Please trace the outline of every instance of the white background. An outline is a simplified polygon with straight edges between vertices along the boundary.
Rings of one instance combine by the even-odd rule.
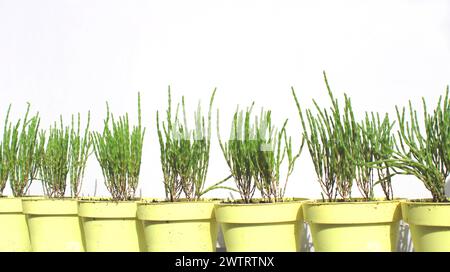
[[[425,96],[432,107],[450,82],[450,2],[445,0],[421,1],[370,1],[222,0],[115,1],[107,0],[80,1],[58,0],[48,1],[0,0],[0,120],[4,118],[8,104],[13,103],[13,115],[16,119],[24,113],[27,101],[31,102],[33,111],[39,111],[42,118],[42,128],[46,128],[62,114],[67,122],[72,113],[92,111],[92,128],[100,131],[106,113],[104,101],[109,101],[112,111],[117,115],[129,112],[132,120],[136,120],[137,91],[141,91],[144,123],[147,128],[139,190],[143,196],[164,197],[155,120],[157,110],[164,111],[167,105],[167,85],[171,85],[176,101],[185,95],[191,115],[200,98],[205,108],[214,87],[218,87],[215,106],[221,109],[221,129],[223,137],[229,133],[231,116],[237,104],[245,107],[255,100],[258,110],[261,106],[272,109],[275,118],[280,125],[285,118],[289,118],[289,132],[297,145],[301,131],[296,108],[289,87],[294,86],[303,106],[309,107],[313,98],[326,107],[329,103],[321,71],[326,70],[336,96],[342,97],[344,91],[352,97],[354,108],[360,117],[366,111],[389,112],[394,120],[395,105],[404,106],[409,98],[419,107],[420,97]],[[320,189],[306,148],[288,185],[288,196],[320,198]],[[397,197],[430,197],[423,184],[412,177],[395,177],[394,192]],[[228,175],[228,170],[217,143],[214,114],[213,139],[208,183],[212,184]],[[98,185],[97,195],[108,195],[96,158],[91,156],[83,188],[83,195],[93,195],[96,181]],[[41,184],[35,183],[30,193],[41,194]],[[208,196],[228,197],[229,192],[217,191]],[[10,194],[9,185],[5,193]]]

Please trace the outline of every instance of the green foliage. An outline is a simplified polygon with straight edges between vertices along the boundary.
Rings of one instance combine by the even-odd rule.
[[[393,150],[395,146],[395,139],[392,133],[393,124],[389,120],[389,116],[386,114],[382,122],[378,113],[371,113],[370,118],[367,112],[365,118],[360,125],[360,131],[355,145],[356,149],[354,155],[356,166],[356,182],[359,190],[365,200],[370,200],[374,198],[374,194],[373,189],[376,184],[380,184],[387,200],[393,199],[393,194],[391,180],[394,175],[394,170],[390,161],[393,157]]]
[[[306,121],[294,90],[292,92],[296,103],[303,127],[303,136],[306,140],[319,182],[326,197],[330,201],[335,201],[338,194],[342,199],[347,200],[351,197],[351,190],[356,173],[356,168],[352,156],[355,147],[356,137],[358,134],[358,126],[354,118],[350,99],[345,95],[344,114],[341,116],[338,100],[334,98],[328,83],[325,72],[324,77],[329,96],[332,102],[332,106],[329,111],[326,109],[321,109],[314,99],[313,101],[318,114],[314,115],[310,109],[306,109]],[[309,127],[305,126],[307,120]]]
[[[129,200],[134,198],[136,189],[138,185],[141,163],[143,142],[146,128],[142,128],[141,119],[140,94],[138,94],[138,126],[134,126],[130,134],[128,115],[122,116],[116,121],[110,112],[108,102],[107,105],[107,116],[104,122],[104,128],[103,133],[96,132],[92,133],[94,150],[96,157],[102,169],[102,172],[105,180],[105,184],[112,196],[113,200]]]
[[[40,158],[40,172],[44,190],[44,194],[49,197],[53,197],[60,198],[64,197],[66,187],[67,177],[69,170],[69,144],[70,140],[69,127],[64,127],[62,117],[60,119],[60,126],[58,127],[56,123],[49,129],[49,133],[46,145]],[[41,131],[40,136],[41,142],[45,142],[45,132]]]
[[[324,71],[324,79],[332,105],[329,110],[320,108],[317,102],[313,100],[317,114],[313,114],[311,110],[307,108],[305,117],[293,88],[292,92],[298,109],[303,129],[303,136],[306,140],[307,145],[314,165],[318,180],[323,192],[323,200],[336,201],[338,196],[345,201],[351,201],[352,186],[355,181],[363,197],[367,201],[373,199],[373,188],[375,184],[380,183],[388,199],[392,197],[391,179],[392,175],[391,163],[379,160],[392,157],[392,147],[394,143],[391,133],[392,126],[387,115],[381,124],[379,116],[372,113],[371,119],[367,113],[365,120],[360,123],[355,119],[350,98],[344,94],[344,110],[340,109],[338,101],[334,97]],[[375,182],[373,172],[376,168],[379,180]]]
[[[217,132],[220,146],[235,182],[237,189],[245,203],[250,203],[256,189],[256,185],[254,178],[256,174],[256,170],[252,162],[252,156],[258,148],[255,141],[254,141],[249,137],[254,130],[250,123],[250,117],[253,106],[253,103],[251,108],[246,110],[245,114],[237,109],[233,118],[230,139],[223,144],[221,140],[219,128],[219,111],[217,111]]]
[[[74,119],[72,115],[72,128],[64,127],[62,118],[61,116],[59,128],[56,123],[49,130],[49,134],[44,149],[40,158],[40,177],[42,181],[45,195],[49,197],[61,198],[64,197],[67,185],[67,177],[70,173],[70,188],[72,197],[78,197],[81,187],[81,183],[92,143],[88,133],[89,133],[90,114],[88,114],[88,123],[83,138],[80,134],[80,114],[78,114],[77,128],[75,128]],[[40,142],[45,142],[45,131],[40,132]]]
[[[219,185],[228,179],[226,179],[205,189],[205,185],[209,162],[211,130],[211,111],[216,91],[216,88],[212,93],[209,106],[207,128],[205,125],[205,119],[202,113],[200,101],[194,115],[194,122],[195,126],[192,131],[188,128],[184,95],[182,99],[181,107],[183,120],[179,120],[179,103],[177,106],[174,118],[172,118],[172,110],[171,91],[169,86],[168,93],[168,108],[166,112],[166,121],[160,122],[159,115],[157,111],[157,130],[160,147],[160,157],[163,174],[166,197],[169,201],[177,201],[183,193],[187,200],[199,200],[205,193],[218,188],[226,188]]]
[[[28,119],[30,104],[28,104],[27,110],[24,118],[22,122],[19,120],[14,128],[10,131],[11,135],[10,150],[10,162],[12,166],[10,174],[10,182],[13,194],[16,197],[20,197],[26,195],[31,182],[36,179],[39,168],[40,157],[42,154],[44,143],[38,139],[38,131],[40,122],[40,118],[38,114]],[[19,134],[20,122],[22,126]]]
[[[14,156],[14,150],[11,149],[11,144],[13,141],[17,141],[17,127],[13,127],[9,120],[9,116],[11,108],[11,104],[8,108],[7,114],[5,120],[3,134],[3,138],[0,144],[0,196],[1,196],[8,180],[11,170],[13,167],[11,160]]]
[[[446,94],[443,101],[441,96],[433,113],[427,112],[426,101],[422,98],[424,112],[422,126],[417,116],[417,112],[413,107],[411,101],[409,101],[409,113],[408,120],[405,114],[405,108],[401,111],[396,107],[400,128],[398,135],[399,143],[396,148],[395,167],[403,171],[402,174],[414,175],[422,181],[427,189],[431,192],[434,202],[446,202],[448,201],[445,195],[445,181],[450,173],[450,114],[449,89],[447,85]]]
[[[237,109],[233,117],[230,138],[227,142],[222,143],[220,136],[219,125],[219,111],[218,113],[217,130],[220,146],[241,197],[245,203],[250,203],[256,190],[259,190],[264,201],[269,202],[283,201],[289,176],[292,174],[296,160],[300,155],[303,145],[303,141],[298,154],[292,154],[292,145],[291,138],[287,138],[286,131],[287,119],[284,123],[282,129],[278,132],[272,124],[271,111],[265,111],[262,109],[259,119],[257,115],[252,123],[252,113],[253,105],[245,111]],[[288,169],[284,186],[280,182],[280,168],[286,155],[288,159]]]

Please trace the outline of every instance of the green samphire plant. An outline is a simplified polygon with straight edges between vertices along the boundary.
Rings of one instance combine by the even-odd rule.
[[[394,123],[390,121],[387,113],[381,120],[379,113],[366,113],[364,120],[360,122],[359,129],[359,133],[357,134],[354,152],[354,161],[356,165],[356,176],[355,180],[358,188],[363,198],[368,201],[375,199],[374,192],[374,186],[378,184],[381,186],[386,200],[393,200],[392,177],[396,174],[394,164],[388,161],[393,157],[395,142],[395,138],[392,132]]]
[[[364,121],[357,121],[354,114],[350,98],[344,94],[344,109],[340,108],[338,100],[334,96],[331,90],[325,72],[324,74],[325,82],[332,105],[329,110],[320,107],[317,102],[313,100],[317,115],[308,108],[304,114],[293,88],[292,93],[296,103],[300,117],[303,130],[302,134],[306,141],[315,169],[318,181],[323,191],[322,196],[323,200],[332,201],[352,201],[352,188],[355,181],[364,201],[374,200],[374,186],[379,183],[382,187],[387,200],[393,199],[391,180],[395,173],[391,161],[395,139],[392,134],[393,123],[391,123],[387,114],[382,120],[378,113],[366,113]]]
[[[40,157],[40,174],[43,184],[45,196],[60,198],[64,197],[67,187],[67,179],[69,176],[69,183],[71,197],[77,198],[79,196],[86,166],[88,158],[91,152],[92,142],[89,134],[90,116],[88,112],[88,121],[83,135],[81,135],[80,127],[81,119],[80,114],[78,114],[77,126],[75,126],[74,116],[72,116],[72,127],[64,126],[63,121],[61,116],[59,126],[55,123],[48,131],[48,138],[43,130],[39,135],[40,142],[46,142],[44,149]]]
[[[142,156],[142,152],[145,130],[142,126],[141,119],[140,94],[138,94],[138,125],[130,129],[128,114],[120,117],[117,121],[110,112],[108,102],[107,105],[107,115],[104,121],[104,129],[102,133],[96,132],[92,133],[94,150],[97,159],[101,167],[106,186],[111,195],[114,200],[129,200],[133,199],[138,185]]]
[[[261,110],[260,116],[251,117],[254,104],[244,112],[244,111],[237,109],[233,117],[230,139],[223,143],[220,137],[219,124],[219,111],[218,113],[217,130],[220,146],[237,188],[244,203],[250,203],[257,188],[264,202],[275,202],[282,201],[286,191],[288,180],[294,169],[296,159],[300,156],[303,146],[303,140],[298,152],[293,155],[293,150],[291,138],[287,136],[286,129],[288,119],[283,124],[282,128],[278,131],[272,123],[272,115],[270,111]],[[287,172],[285,181],[281,183],[280,172],[280,168],[285,158],[287,161]]]
[[[174,116],[172,110],[171,92],[169,86],[168,95],[168,108],[166,112],[166,121],[160,122],[158,110],[157,115],[157,130],[160,147],[160,156],[165,188],[166,198],[171,202],[179,200],[183,194],[188,201],[195,201],[200,199],[203,195],[212,190],[217,189],[229,189],[220,185],[230,178],[227,178],[209,187],[205,188],[206,179],[209,165],[211,140],[211,112],[216,90],[216,88],[211,95],[207,120],[207,124],[205,124],[205,117],[203,116],[200,101],[194,115],[194,127],[191,131],[188,126],[185,105],[185,99],[183,95],[181,104],[182,118],[179,118],[180,104],[178,104]]]
[[[41,180],[43,184],[44,194],[49,197],[60,198],[64,197],[67,183],[67,177],[69,169],[69,128],[63,126],[62,116],[60,122],[60,127],[58,127],[56,123],[48,130],[49,134],[46,142],[46,132],[42,130],[39,134],[40,141],[44,143],[43,151],[40,157],[40,164],[39,162]]]
[[[395,158],[395,167],[401,170],[402,174],[412,175],[420,179],[431,194],[433,202],[449,202],[445,192],[445,182],[450,173],[450,112],[449,91],[448,86],[444,97],[440,97],[436,107],[432,112],[428,112],[425,98],[422,98],[423,108],[423,120],[418,119],[417,112],[409,100],[409,114],[405,115],[406,108],[400,110],[397,106],[396,109],[400,128],[398,132],[398,137],[399,143],[396,147]]]
[[[8,158],[10,165],[10,181],[12,192],[15,197],[21,197],[26,195],[31,182],[37,178],[39,167],[39,163],[43,148],[43,142],[39,141],[38,134],[40,118],[38,113],[29,119],[30,104],[28,104],[27,110],[23,121],[19,120],[15,126],[11,128],[11,124],[8,125],[8,134],[11,136],[8,150]]]
[[[17,139],[17,125],[14,128],[9,120],[9,117],[11,108],[11,104],[8,108],[5,120],[3,133],[3,137],[0,143],[0,196],[2,196],[8,180],[11,170],[14,166],[12,163],[12,158],[14,158],[14,150],[11,149],[12,139]]]

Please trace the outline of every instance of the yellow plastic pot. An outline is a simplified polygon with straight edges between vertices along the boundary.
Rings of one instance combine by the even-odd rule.
[[[80,200],[78,204],[79,210],[79,215],[81,219],[85,237],[86,251],[91,252],[134,252],[145,251],[145,243],[143,233],[142,224],[136,219],[137,203],[132,201],[125,201],[121,202],[109,201]]]
[[[38,198],[22,198],[23,212],[26,215],[32,248],[33,252],[83,252],[84,250],[80,221],[78,215],[77,199],[60,199]]]
[[[31,251],[31,247],[25,215],[22,212],[22,202],[21,198],[4,197],[0,197],[0,252],[27,252]]]
[[[328,251],[361,252],[388,252],[396,250],[401,215],[400,200],[392,201],[349,202],[329,202],[313,201],[305,202],[303,206],[305,221],[309,223],[310,228],[315,251],[320,252]]]
[[[446,251],[450,251],[450,203],[414,202],[408,201],[401,204],[403,220],[409,224],[414,247],[414,251],[421,252]]]
[[[144,231],[147,251],[152,252],[215,252],[216,248],[217,236],[218,230],[214,215],[214,206],[216,202],[206,201],[198,202],[142,202],[138,203],[138,219],[142,220]]]
[[[304,201],[299,199],[295,201],[275,203],[247,204],[231,204],[221,203],[216,205],[215,211],[216,219],[221,225],[227,251],[232,252],[293,252],[300,251],[301,247],[301,239],[303,232],[303,218],[301,206]]]

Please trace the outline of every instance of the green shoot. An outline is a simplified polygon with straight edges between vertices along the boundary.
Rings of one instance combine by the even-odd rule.
[[[90,117],[90,112],[88,112],[88,118],[86,127],[83,136],[81,135],[80,130],[81,129],[80,122],[81,117],[78,112],[77,126],[75,127],[74,121],[74,117],[72,115],[72,127],[70,133],[70,148],[69,155],[70,165],[69,169],[70,181],[71,197],[78,197],[80,193],[83,179],[88,158],[91,154],[92,140],[89,135]]]

